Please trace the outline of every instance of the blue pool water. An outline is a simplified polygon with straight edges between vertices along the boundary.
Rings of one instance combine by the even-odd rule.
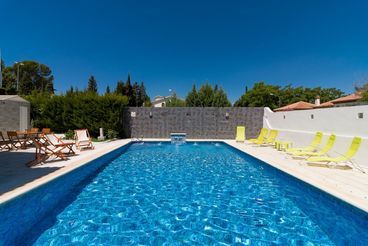
[[[267,245],[271,244],[288,245],[368,245],[368,215],[322,192],[222,143],[189,143],[181,145],[174,145],[166,143],[138,143],[130,145],[127,151],[99,169],[72,190],[62,200],[22,237],[18,237],[24,245],[174,245],[210,245],[214,244],[237,245]]]

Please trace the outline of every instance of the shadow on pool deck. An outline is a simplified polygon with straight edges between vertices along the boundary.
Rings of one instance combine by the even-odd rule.
[[[35,156],[34,149],[28,149],[26,150],[14,151],[6,152],[4,151],[0,152],[0,195],[21,186],[45,175],[55,171],[61,167],[42,166],[42,165],[31,168],[27,167],[26,164],[33,160]]]

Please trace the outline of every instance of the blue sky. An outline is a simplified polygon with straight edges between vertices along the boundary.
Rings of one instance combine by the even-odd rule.
[[[251,87],[254,82],[263,80],[269,83],[283,85],[337,87],[346,92],[353,92],[353,83],[368,78],[368,1],[277,1],[273,0],[263,1],[148,1],[139,0],[125,1],[82,1],[78,0],[54,1],[0,0],[1,18],[0,46],[3,58],[8,65],[18,60],[35,60],[51,66],[55,77],[55,87],[60,94],[72,85],[82,89],[86,87],[88,77],[93,74],[97,79],[100,91],[104,92],[107,84],[114,88],[118,79],[125,80],[129,72],[133,80],[144,81],[151,97],[168,94],[170,88],[174,90],[183,98],[190,89],[195,80],[198,86],[207,80],[213,84],[217,83],[225,89],[231,101],[235,101],[244,91],[245,86]]]

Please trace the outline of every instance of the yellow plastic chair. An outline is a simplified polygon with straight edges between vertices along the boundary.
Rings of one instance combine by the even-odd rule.
[[[312,142],[309,146],[300,148],[290,148],[287,150],[285,151],[289,154],[294,154],[295,152],[302,151],[309,151],[311,152],[316,150],[318,146],[321,142],[323,137],[323,133],[321,132],[316,132],[316,134]]]
[[[334,163],[337,165],[343,162],[346,162],[350,160],[356,153],[359,149],[362,141],[362,138],[358,137],[354,137],[350,146],[346,153],[340,156],[336,157],[311,157],[307,159],[307,163],[308,165],[317,166],[315,165],[320,166],[320,164],[330,166],[330,163]]]
[[[250,142],[253,143],[264,141],[265,137],[266,138],[268,131],[268,129],[264,128],[263,127],[260,131],[260,133],[258,137],[259,138],[253,139],[249,139]]]
[[[268,136],[267,137],[260,141],[254,142],[256,144],[261,146],[264,145],[262,146],[269,145],[274,145],[275,140],[278,135],[278,130],[271,130]]]
[[[294,155],[292,157],[295,159],[303,159],[308,158],[312,156],[322,156],[326,154],[333,146],[335,142],[336,138],[336,136],[335,134],[331,134],[325,146],[319,151],[313,152],[315,151],[299,151],[291,153]]]
[[[245,140],[245,126],[237,126],[236,131],[236,142],[244,142]]]

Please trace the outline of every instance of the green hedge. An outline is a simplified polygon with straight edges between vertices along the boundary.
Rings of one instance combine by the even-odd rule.
[[[31,102],[31,118],[33,122],[33,126],[41,129],[45,127],[50,128],[55,132],[60,133],[64,133],[70,130],[85,128],[89,129],[91,135],[95,137],[99,135],[99,129],[100,127],[104,128],[106,134],[108,130],[114,130],[118,133],[120,137],[124,137],[122,116],[123,114],[123,108],[128,105],[128,98],[125,96],[110,94],[100,96],[94,93],[75,93],[64,95],[50,95],[37,93],[24,97]]]

